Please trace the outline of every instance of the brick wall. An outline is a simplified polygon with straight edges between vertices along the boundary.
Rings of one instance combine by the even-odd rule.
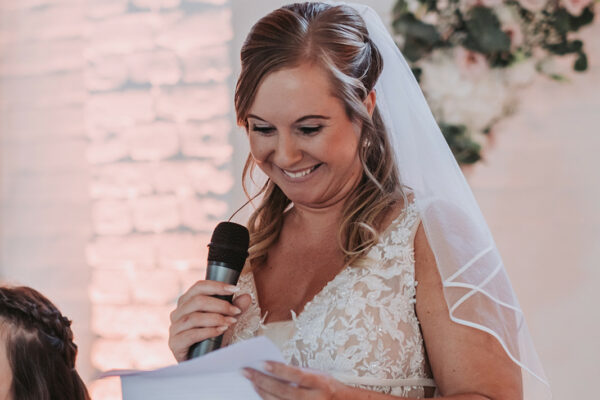
[[[168,316],[178,295],[204,274],[207,241],[215,224],[228,216],[234,179],[231,169],[232,148],[228,140],[232,129],[230,45],[232,36],[231,5],[225,0],[21,0],[1,3],[0,47],[1,209],[0,276],[3,280],[34,286],[52,298],[72,319],[80,348],[79,369],[90,384],[95,399],[117,398],[116,382],[91,382],[97,371],[113,368],[150,368],[174,362],[167,346]]]

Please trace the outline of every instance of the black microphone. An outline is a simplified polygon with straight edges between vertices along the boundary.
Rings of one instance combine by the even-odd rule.
[[[220,222],[213,232],[209,246],[206,280],[211,280],[224,282],[232,285],[236,285],[239,277],[248,255],[249,241],[249,233],[246,227],[232,222]],[[198,357],[220,348],[223,336],[206,339],[191,346],[188,352],[188,359]],[[225,300],[231,303],[234,295],[215,295],[214,297]]]

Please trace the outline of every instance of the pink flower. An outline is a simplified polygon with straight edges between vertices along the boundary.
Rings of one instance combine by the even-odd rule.
[[[456,47],[454,54],[455,61],[458,66],[462,76],[477,79],[487,72],[489,68],[487,60],[483,54],[471,51],[462,47]]]
[[[547,0],[519,0],[520,5],[524,8],[532,12],[536,12],[540,11],[546,6],[547,2]]]
[[[591,4],[592,0],[561,0],[560,3],[563,7],[564,6],[569,13],[574,16],[580,16],[584,9]]]

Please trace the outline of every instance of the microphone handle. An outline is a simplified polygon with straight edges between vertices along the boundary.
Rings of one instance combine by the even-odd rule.
[[[233,268],[229,265],[225,263],[214,261],[209,261],[207,268],[206,280],[211,280],[224,282],[232,285],[236,285],[240,274],[239,270]],[[223,334],[216,337],[206,339],[191,346],[188,352],[188,359],[190,359],[198,357],[220,348],[223,338]],[[214,295],[213,297],[221,299],[232,303],[233,295]]]

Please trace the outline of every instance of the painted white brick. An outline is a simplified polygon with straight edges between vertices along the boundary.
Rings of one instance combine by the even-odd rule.
[[[168,337],[168,328],[170,323],[169,316],[172,306],[151,306],[133,305],[127,306],[94,304],[92,310],[92,330],[104,338],[111,338],[115,339],[120,338],[164,338]]]
[[[139,304],[160,305],[165,305],[173,308],[177,298],[180,294],[179,277],[176,271],[165,269],[157,269],[152,271],[148,271],[143,269],[138,269],[135,273],[135,277],[131,285],[133,292],[134,301]]]
[[[86,152],[87,161],[91,164],[100,164],[119,161],[127,158],[129,154],[126,138],[122,135],[116,135],[104,140],[95,140],[90,143]]]
[[[95,233],[99,235],[122,235],[132,232],[133,226],[131,212],[128,202],[112,200],[95,201],[92,206],[92,224]]]
[[[94,304],[117,305],[128,305],[131,300],[131,292],[130,281],[127,269],[115,268],[111,266],[102,266],[93,269],[90,289],[89,293],[90,299]]]
[[[101,91],[114,90],[126,83],[129,76],[125,58],[121,55],[105,55],[90,60],[85,71],[85,83],[87,88],[91,91]]]
[[[218,169],[208,163],[197,162],[193,163],[188,163],[186,166],[187,173],[196,193],[201,194],[213,193],[221,195],[226,194],[233,186],[234,180],[229,171]]]
[[[154,46],[154,37],[156,28],[160,22],[160,16],[156,14],[148,12],[141,12],[139,13],[128,13],[97,21],[90,24],[90,29],[88,37],[87,56],[93,58],[110,54],[130,54],[137,51],[151,50]]]
[[[86,16],[92,20],[101,19],[118,15],[125,13],[128,7],[129,0],[86,0]]]
[[[228,206],[227,203],[216,199],[206,198],[200,199],[194,197],[190,198],[182,199],[182,220],[184,225],[194,230],[211,232],[220,221],[225,218],[228,210]]]
[[[233,37],[233,32],[231,26],[231,10],[227,8],[220,8],[222,9],[210,10],[202,13],[187,15],[180,15],[178,19],[171,17],[169,23],[161,32],[157,37],[157,44],[163,47],[174,49],[178,54],[183,55],[199,47],[210,47],[220,44],[224,44],[230,41]]]
[[[132,127],[138,124],[153,121],[156,116],[153,109],[154,103],[153,98],[150,92],[146,90],[129,90],[129,91],[98,94],[90,96],[85,106],[86,125],[91,128],[102,128],[109,132],[117,132],[122,128]],[[91,134],[97,135],[96,131],[92,129]]]
[[[228,139],[231,129],[231,124],[229,120],[224,118],[217,119],[205,122],[191,122],[180,125],[180,129],[182,153],[187,156],[209,159],[215,165],[222,165],[230,161],[233,154],[233,148],[229,143]]]
[[[158,11],[162,9],[168,9],[175,8],[179,6],[182,0],[131,0],[132,4],[140,8],[148,8],[152,10]]]
[[[129,154],[133,160],[140,161],[157,161],[174,156],[179,152],[179,138],[177,132],[177,125],[173,123],[161,121],[157,121],[150,124],[146,124],[133,127],[127,130],[124,134],[127,138]]]
[[[210,241],[210,234],[173,233],[161,234],[157,243],[158,249],[158,256],[161,267],[179,269],[184,265],[190,267],[196,268],[200,265],[206,264],[207,251],[206,247]]]
[[[90,265],[94,266],[110,264],[117,265],[117,264],[132,265],[140,262],[146,264],[155,262],[156,244],[156,238],[152,235],[135,234],[124,236],[104,236],[98,237],[88,243],[86,250],[86,257]]]
[[[230,103],[229,89],[227,85],[223,84],[214,84],[216,85],[197,86],[180,86],[161,89],[157,97],[157,113],[159,117],[175,120],[177,122],[182,122],[188,120],[205,120],[224,115],[227,111]]]
[[[90,184],[90,196],[95,199],[102,198],[118,198],[125,199],[150,194],[153,190],[153,175],[154,167],[145,163],[120,163],[98,166],[92,169],[92,180]]]
[[[232,72],[229,59],[229,50],[227,46],[223,46],[205,47],[198,47],[190,49],[184,54],[182,54],[181,59],[184,71],[183,80],[188,83],[223,82],[227,80]]]
[[[181,68],[178,60],[176,56],[172,51],[166,50],[155,50],[147,52],[135,53],[127,57],[127,63],[131,81],[143,83],[148,82],[154,85],[165,85],[177,83],[181,78]]]
[[[132,200],[132,208],[134,224],[137,231],[142,232],[161,232],[178,227],[180,223],[180,218],[177,200],[175,196],[151,196],[149,197],[143,197]]]

